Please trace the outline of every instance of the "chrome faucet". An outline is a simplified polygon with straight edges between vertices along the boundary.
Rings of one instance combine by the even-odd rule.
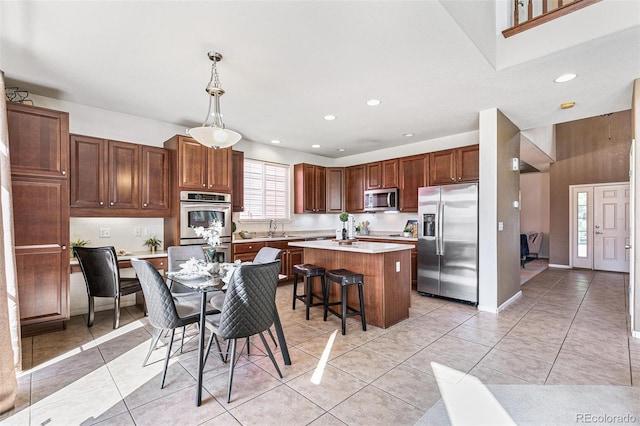
[[[277,226],[274,219],[270,219],[269,224],[269,228],[268,235],[269,237],[273,237],[274,233],[277,228]]]

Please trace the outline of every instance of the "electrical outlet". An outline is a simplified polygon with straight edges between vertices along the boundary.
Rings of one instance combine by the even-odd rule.
[[[111,236],[110,232],[110,228],[100,228],[99,231],[99,237],[102,238],[110,238]]]
[[[146,236],[150,236],[150,229],[147,227],[145,227],[144,230],[144,235]]]
[[[135,227],[134,230],[134,234],[132,235],[137,236],[141,236],[141,228],[139,227]]]
[[[504,227],[504,226],[503,222],[498,222],[498,231],[503,231]]]

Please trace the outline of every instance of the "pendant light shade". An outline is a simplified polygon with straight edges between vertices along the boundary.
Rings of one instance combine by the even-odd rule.
[[[225,128],[220,111],[220,98],[225,92],[220,86],[216,63],[223,59],[220,53],[212,51],[208,53],[209,58],[212,62],[211,78],[206,88],[207,93],[210,95],[208,113],[202,126],[189,129],[188,134],[201,144],[216,149],[230,147],[239,141],[242,137],[239,133]],[[210,112],[213,104],[213,113]]]

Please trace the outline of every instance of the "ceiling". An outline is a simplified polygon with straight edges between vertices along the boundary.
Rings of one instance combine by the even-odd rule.
[[[335,158],[477,130],[479,111],[497,107],[523,130],[631,108],[632,81],[640,76],[640,25],[552,52],[497,71],[439,0],[424,1],[297,1],[92,2],[0,2],[0,62],[9,85],[16,85],[38,95],[189,127],[201,125],[207,110],[208,96],[203,89],[209,80],[211,64],[206,53],[214,49],[225,57],[217,66],[225,93],[220,102],[226,126],[242,134],[245,140],[268,144],[275,138],[281,147]],[[578,78],[562,85],[552,82],[555,77],[570,71],[578,74]],[[572,110],[559,110],[560,102],[576,101]],[[378,107],[367,106],[366,101],[373,98],[382,100]],[[333,122],[322,119],[328,113],[338,117]],[[479,3],[491,8],[492,2]]]

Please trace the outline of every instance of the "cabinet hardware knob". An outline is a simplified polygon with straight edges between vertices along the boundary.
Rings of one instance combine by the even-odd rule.
[[[206,187],[206,184],[202,184],[202,187]]]
[[[143,206],[146,207],[147,207],[147,203],[144,203]]]
[[[104,202],[100,201],[102,202],[98,203],[102,206],[103,204],[104,206]]]
[[[62,245],[62,250],[66,250],[66,245]]]
[[[458,181],[461,181],[463,179],[460,177],[458,177]]]
[[[64,170],[61,171],[62,175],[66,175],[66,171]]]
[[[455,177],[452,177],[451,180],[454,181],[455,181]]]
[[[114,203],[115,202],[110,202],[110,206],[111,204],[113,207]]]

